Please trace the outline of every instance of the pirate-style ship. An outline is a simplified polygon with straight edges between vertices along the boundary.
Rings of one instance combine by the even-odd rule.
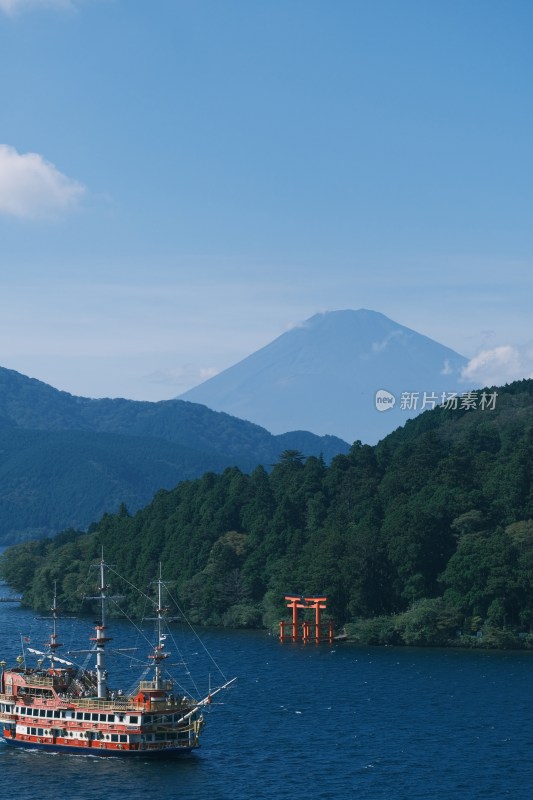
[[[228,687],[235,679],[228,681],[200,700],[196,700],[180,691],[172,678],[163,673],[163,663],[169,655],[165,647],[167,635],[164,630],[166,611],[162,602],[163,583],[160,576],[157,582],[156,634],[155,643],[149,656],[151,680],[140,680],[131,693],[109,688],[106,660],[106,646],[110,640],[106,623],[107,590],[105,580],[105,564],[102,556],[99,566],[100,585],[98,592],[100,618],[95,627],[92,650],[96,659],[92,669],[76,666],[73,661],[58,657],[57,608],[55,597],[52,609],[53,626],[46,651],[26,650],[37,657],[35,667],[27,666],[25,653],[17,658],[17,666],[7,668],[5,661],[0,662],[0,724],[5,742],[13,746],[67,753],[83,753],[101,756],[139,756],[188,754],[198,746],[204,722],[203,709],[219,691]]]

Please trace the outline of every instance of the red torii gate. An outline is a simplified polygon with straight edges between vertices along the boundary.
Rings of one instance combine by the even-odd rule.
[[[321,611],[326,609],[327,597],[308,597],[291,595],[284,597],[287,602],[287,607],[292,610],[291,634],[288,636],[285,630],[286,622],[280,621],[280,641],[284,642],[288,640],[295,642],[299,640],[298,619],[298,609],[315,610],[315,633],[314,640],[317,645],[320,641],[333,642],[333,622],[328,623],[328,636],[321,638]],[[301,639],[304,644],[311,640],[309,622],[304,621],[302,625],[302,635]]]

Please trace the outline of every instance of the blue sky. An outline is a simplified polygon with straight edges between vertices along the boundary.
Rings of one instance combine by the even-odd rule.
[[[470,378],[498,382],[533,374],[533,333],[530,320],[533,300],[533,58],[530,37],[533,7],[529,1],[437,0],[105,0],[0,0],[0,363],[75,394],[155,400],[171,398],[234,363],[317,311],[364,307],[376,310],[471,357]]]

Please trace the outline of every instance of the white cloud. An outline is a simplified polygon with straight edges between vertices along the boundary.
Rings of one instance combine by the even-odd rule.
[[[469,361],[461,373],[461,379],[469,384],[482,385],[502,385],[509,382],[526,378],[533,378],[533,345],[520,346],[502,345],[489,349],[483,350]]]
[[[48,8],[69,9],[73,7],[72,0],[0,0],[0,10],[11,16],[30,7],[37,8]]]
[[[377,342],[372,342],[372,351],[376,353],[384,351],[388,346],[389,344],[394,338],[401,337],[404,333],[399,329],[392,331],[382,340]]]
[[[13,147],[0,143],[0,214],[26,218],[49,217],[76,207],[85,190],[83,185],[61,173],[55,166],[36,153],[19,154]]]

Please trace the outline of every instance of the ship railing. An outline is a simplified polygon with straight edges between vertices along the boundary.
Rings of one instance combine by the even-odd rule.
[[[139,691],[157,691],[155,690],[171,691],[173,687],[173,682],[169,680],[163,680],[159,682],[159,686],[156,681],[140,681],[139,686]]]
[[[29,688],[32,686],[54,686],[54,681],[53,677],[45,676],[40,676],[32,675],[27,681],[27,687]]]
[[[129,696],[124,696],[113,699],[108,699],[92,697],[82,698],[73,698],[67,702],[77,707],[82,708],[118,710],[123,710],[129,707],[138,706]]]
[[[191,705],[190,701],[185,702],[178,698],[173,699],[155,700],[151,699],[149,707],[151,711],[161,711],[163,712],[171,710],[180,710]]]

